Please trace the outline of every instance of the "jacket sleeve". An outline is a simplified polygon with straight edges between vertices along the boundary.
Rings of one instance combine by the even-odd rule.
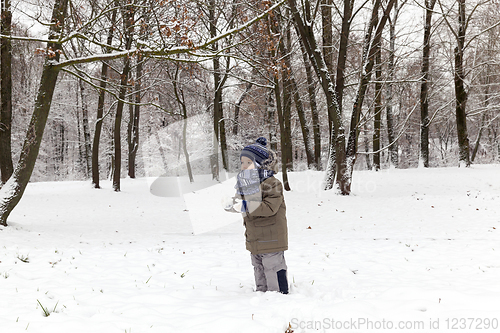
[[[283,190],[281,182],[276,180],[272,183],[266,182],[261,183],[262,201],[257,202],[255,201],[249,201],[249,212],[246,214],[250,217],[267,217],[274,216],[278,211],[283,201]]]

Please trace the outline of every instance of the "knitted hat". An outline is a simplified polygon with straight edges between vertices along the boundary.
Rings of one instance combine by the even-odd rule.
[[[239,157],[245,156],[252,160],[253,162],[258,164],[257,167],[263,166],[263,162],[269,159],[269,150],[266,148],[267,142],[266,138],[262,137],[259,137],[254,144],[249,145],[244,148],[241,153]]]

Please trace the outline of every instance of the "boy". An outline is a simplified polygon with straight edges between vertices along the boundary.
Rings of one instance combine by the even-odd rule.
[[[287,230],[286,209],[281,182],[274,177],[276,171],[276,154],[266,147],[268,141],[261,136],[255,143],[245,147],[240,154],[241,170],[237,177],[235,204],[228,208],[227,211],[241,212],[244,220],[246,243],[246,247],[251,253],[251,260],[254,267],[254,272],[257,291],[278,291],[284,294],[288,294],[287,268],[283,252],[288,249],[288,237]]]

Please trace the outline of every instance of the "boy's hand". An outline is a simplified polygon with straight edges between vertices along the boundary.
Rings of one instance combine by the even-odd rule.
[[[234,198],[230,198],[230,202],[229,200],[225,202],[224,206],[224,210],[228,211],[229,212],[241,213],[242,201],[241,199],[233,197]]]
[[[236,212],[241,213],[242,204],[242,200],[238,199],[233,200],[235,201],[235,202],[232,207]]]

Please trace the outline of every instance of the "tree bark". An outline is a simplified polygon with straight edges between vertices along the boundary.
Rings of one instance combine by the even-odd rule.
[[[319,115],[316,98],[316,93],[315,82],[313,76],[313,70],[310,62],[308,58],[306,49],[301,38],[299,41],[305,69],[307,81],[307,86],[311,115],[313,132],[314,152],[314,168],[317,170],[322,170],[321,155],[321,135],[319,119]]]
[[[424,36],[423,49],[422,66],[421,73],[422,77],[421,81],[420,102],[421,115],[420,134],[420,154],[421,162],[424,167],[429,167],[429,129],[430,121],[428,111],[429,106],[428,95],[429,87],[428,87],[430,64],[430,42],[432,23],[432,18],[433,10],[436,0],[425,0],[426,7],[425,14]]]
[[[267,118],[268,124],[267,122],[268,127],[269,141],[271,150],[276,151],[278,147],[277,142],[276,118],[276,106],[274,102],[273,96],[275,93],[274,89],[270,89],[266,100]]]
[[[213,146],[213,152],[211,158],[212,179],[219,180],[219,156],[220,122],[222,117],[221,113],[222,91],[220,73],[220,57],[214,57],[212,61],[213,67],[214,92],[213,107],[213,129],[214,133]],[[215,10],[216,10],[216,4],[215,0],[209,0],[209,25],[210,35],[212,38],[217,35],[217,22]],[[218,49],[218,43],[214,43],[212,46],[212,52],[216,53]]]
[[[234,136],[237,136],[238,134],[239,120],[239,116],[241,105],[253,86],[253,82],[248,82],[245,90],[241,96],[235,106],[235,113],[234,118],[233,131],[232,132]]]
[[[282,74],[286,79],[283,80],[286,105],[284,116],[286,134],[287,148],[287,156],[288,170],[293,170],[293,152],[291,132],[291,105],[292,97],[298,115],[303,139],[307,160],[308,168],[312,168],[313,164],[313,156],[309,142],[309,129],[306,122],[303,105],[293,71],[291,57],[291,38],[288,24],[279,45],[280,52],[284,60],[285,67]]]
[[[344,5],[342,21],[342,28],[340,37],[339,52],[337,64],[336,76],[335,89],[337,95],[339,107],[341,111],[343,108],[343,99],[345,84],[345,72],[347,57],[347,52],[350,30],[351,23],[352,17],[353,12],[354,0],[344,0]]]
[[[179,74],[179,66],[177,66],[175,76],[173,82],[173,87],[174,93],[182,115],[184,120],[183,122],[182,137],[182,148],[184,156],[185,156],[186,166],[188,173],[189,178],[191,183],[194,182],[193,174],[190,162],[189,153],[187,147],[187,120],[188,118],[187,113],[187,109],[183,90],[179,88],[177,83],[180,81]]]
[[[362,106],[371,77],[373,68],[375,62],[376,46],[380,44],[383,30],[393,6],[396,0],[390,0],[385,9],[382,17],[377,21],[378,15],[377,13],[381,4],[381,0],[376,0],[372,12],[372,17],[367,31],[365,36],[363,58],[363,70],[353,108],[351,119],[349,137],[347,147],[347,165],[349,168],[348,172],[351,176],[352,174],[356,158],[359,133],[359,124]],[[376,29],[373,39],[372,34],[375,27]]]
[[[282,83],[282,88],[275,86],[275,93],[281,92],[280,96],[276,96],[278,118],[280,129],[282,160],[282,165],[286,167],[287,171],[293,171],[293,151],[291,133],[291,113],[293,90],[293,80],[291,64],[289,57],[290,30],[288,26],[283,30],[280,29],[284,21],[280,12],[277,9],[274,16],[271,21],[271,29],[274,35],[280,36],[278,43],[278,52],[275,53],[274,56],[280,55],[284,62],[281,65],[278,60],[276,66],[278,69]],[[280,83],[275,76],[275,85]]]
[[[389,146],[389,160],[391,166],[397,168],[399,167],[398,147],[394,126],[393,100],[395,73],[395,44],[396,36],[395,29],[399,14],[400,7],[396,1],[394,8],[394,14],[392,19],[389,23],[389,27],[390,31],[388,68],[388,77],[389,83],[387,86],[386,115]]]
[[[281,112],[282,117],[281,120],[283,123],[280,122],[280,132],[284,139],[284,145],[282,148],[283,153],[282,158],[282,162],[286,167],[288,171],[293,171],[293,151],[291,139],[291,117],[292,95],[292,88],[291,79],[289,73],[286,73],[288,69],[281,68],[281,75],[283,84],[282,91],[282,106],[281,111],[278,107],[278,116]]]
[[[288,26],[287,27],[284,35],[286,43],[281,38],[279,45],[280,52],[284,60],[285,66],[286,66],[283,72],[283,76],[285,76],[284,83],[287,88],[287,94],[285,95],[290,101],[290,108],[287,103],[286,114],[287,118],[285,118],[286,127],[286,136],[289,143],[287,152],[289,155],[289,159],[288,163],[292,163],[292,167],[288,169],[293,170],[293,161],[292,154],[293,152],[291,142],[291,100],[292,96],[299,119],[303,139],[306,155],[308,167],[309,169],[313,167],[313,154],[310,146],[309,131],[305,117],[304,108],[302,101],[295,78],[291,58],[291,45],[290,30]]]
[[[466,167],[470,167],[469,144],[469,140],[467,131],[466,114],[466,104],[468,96],[464,83],[465,78],[465,74],[463,66],[463,59],[465,44],[466,25],[465,10],[465,0],[457,0],[459,9],[459,19],[457,46],[454,51],[455,55],[455,70],[454,77],[456,101],[456,120],[459,151],[459,166],[463,165]]]
[[[135,105],[133,105],[133,108],[130,121],[131,126],[130,133],[130,137],[128,155],[128,174],[131,179],[136,178],[136,160],[137,152],[139,148],[139,130],[140,112],[141,96],[143,68],[143,57],[140,52],[137,57],[136,77],[134,89]]]
[[[333,41],[333,25],[332,10],[333,0],[322,0],[321,3],[322,38],[323,55],[326,68],[330,76],[332,76],[334,71],[334,54],[333,50],[334,46]],[[327,166],[327,172],[325,188],[328,190],[332,188],[334,184],[336,175],[336,157],[331,155],[336,153],[335,143],[336,144],[334,135],[335,131],[333,121],[329,112],[328,115],[329,135],[329,152]],[[337,103],[340,114],[342,114],[341,104],[339,104],[338,93],[336,89],[337,99]],[[307,21],[311,21],[309,15],[306,16]]]
[[[136,160],[137,154],[139,147],[139,130],[140,112],[141,94],[140,90],[142,85],[139,83],[136,87],[136,95],[135,102],[132,123],[131,144],[129,147],[129,170],[128,174],[130,178],[136,178]],[[142,76],[142,64],[139,64],[137,70],[139,75],[140,71]]]
[[[336,168],[336,153],[335,148],[336,146],[334,140],[329,146],[329,151],[326,170],[325,183],[324,189],[326,190],[330,190],[333,188],[335,181],[336,173],[337,175]],[[331,139],[335,138],[335,131],[333,126],[331,126],[330,137]]]
[[[347,168],[345,150],[345,135],[341,117],[341,111],[338,106],[337,99],[332,79],[327,67],[323,56],[320,51],[316,42],[314,34],[310,25],[305,24],[298,10],[297,5],[295,0],[288,0],[292,13],[295,24],[296,23],[300,38],[302,39],[322,87],[325,94],[329,117],[332,121],[335,132],[335,137],[331,140],[335,140],[335,161],[337,174],[336,179],[336,183],[341,194],[346,195],[350,194],[351,188],[351,175],[346,172]],[[309,0],[305,1],[306,9],[309,5]]]
[[[92,151],[91,145],[91,141],[90,136],[91,138],[89,122],[87,97],[85,93],[85,89],[83,81],[78,79],[81,96],[82,116],[82,124],[84,144],[83,155],[83,160],[85,168],[85,178],[88,179],[91,173],[91,154],[92,156],[91,149]]]
[[[307,123],[305,115],[304,108],[296,82],[292,75],[291,79],[294,101],[300,124],[304,145],[304,147],[306,154],[308,169],[313,169],[315,165],[313,152],[310,146],[310,132]]]
[[[47,50],[40,83],[33,114],[28,129],[20,157],[12,176],[0,191],[0,224],[6,226],[8,217],[19,202],[26,188],[34,168],[49,112],[52,99],[60,68],[56,66],[59,61],[62,51],[61,44],[54,42],[47,43]],[[49,40],[58,40],[63,27],[69,0],[56,0],[54,4],[49,35]]]
[[[78,158],[76,167],[78,171],[78,174],[85,174],[84,152],[83,149],[84,148],[81,143],[82,141],[83,143],[81,132],[80,109],[80,100],[79,89],[77,86],[76,91],[76,108],[75,112],[76,118],[77,140],[78,146],[77,144],[78,150]],[[62,162],[61,165],[62,167]]]
[[[13,172],[12,152],[11,145],[12,105],[12,47],[10,39],[1,37],[0,44],[1,72],[0,76],[1,80],[0,97],[1,102],[0,119],[0,187],[10,178]],[[12,16],[10,0],[1,0],[1,34],[5,36],[11,35],[11,26]]]
[[[282,105],[280,87],[277,75],[274,80],[274,89],[276,101],[276,111],[278,115],[278,121],[280,129],[280,141],[282,157],[282,169],[283,177],[282,175],[284,189],[287,191],[291,191],[290,185],[288,179],[288,169],[286,161],[287,161],[287,150],[285,122],[285,113]]]
[[[333,75],[334,67],[334,56],[333,33],[333,27],[332,8],[333,0],[321,0],[322,26],[322,36],[323,52],[325,63],[329,73]],[[310,21],[311,17],[307,17],[307,20]]]
[[[484,82],[484,107],[485,111],[482,115],[478,134],[471,157],[471,163],[474,162],[476,156],[479,148],[484,128],[485,128],[490,99],[491,95],[490,91],[491,77],[491,68],[489,64],[486,65],[486,70]]]
[[[351,22],[353,12],[354,0],[344,0],[344,4],[339,49],[336,72],[335,87],[335,91],[338,105],[341,115],[343,111],[343,99],[345,84],[345,71],[347,56],[347,50],[349,38]],[[335,161],[335,157],[329,157],[329,167],[327,170],[327,181],[325,185],[326,189],[331,189],[333,186],[333,182],[335,178],[335,164],[331,162]],[[330,153],[335,153],[335,143],[330,137]],[[325,13],[331,16],[331,9]],[[333,68],[328,71],[333,74]],[[331,128],[331,133],[336,132]],[[324,21],[323,26],[327,25]],[[331,121],[330,122],[330,128],[331,127]],[[329,21],[331,21],[330,17]]]
[[[97,109],[97,117],[95,125],[95,129],[92,147],[92,181],[94,188],[100,188],[99,163],[99,147],[102,129],[103,120],[104,112],[105,94],[106,94],[105,90],[107,85],[107,77],[108,65],[104,60],[102,64],[100,80],[100,88]],[[115,26],[117,11],[117,9],[113,10],[107,37],[107,45],[111,45],[112,43]]]
[[[374,114],[373,141],[372,146],[373,152],[373,166],[375,171],[379,171],[381,166],[380,157],[381,126],[382,104],[382,67],[381,50],[381,46],[379,42],[374,46],[376,47],[375,56],[375,93]]]
[[[130,63],[131,61],[129,56],[124,58],[124,63],[122,72],[120,76],[121,80],[120,79],[119,99],[117,106],[114,125],[114,159],[113,182],[113,190],[119,192],[120,190],[121,164],[121,124],[125,99],[128,88],[128,80],[131,66]],[[134,14],[133,7],[123,9],[123,23],[125,34],[125,49],[130,50],[132,43],[134,24]]]

